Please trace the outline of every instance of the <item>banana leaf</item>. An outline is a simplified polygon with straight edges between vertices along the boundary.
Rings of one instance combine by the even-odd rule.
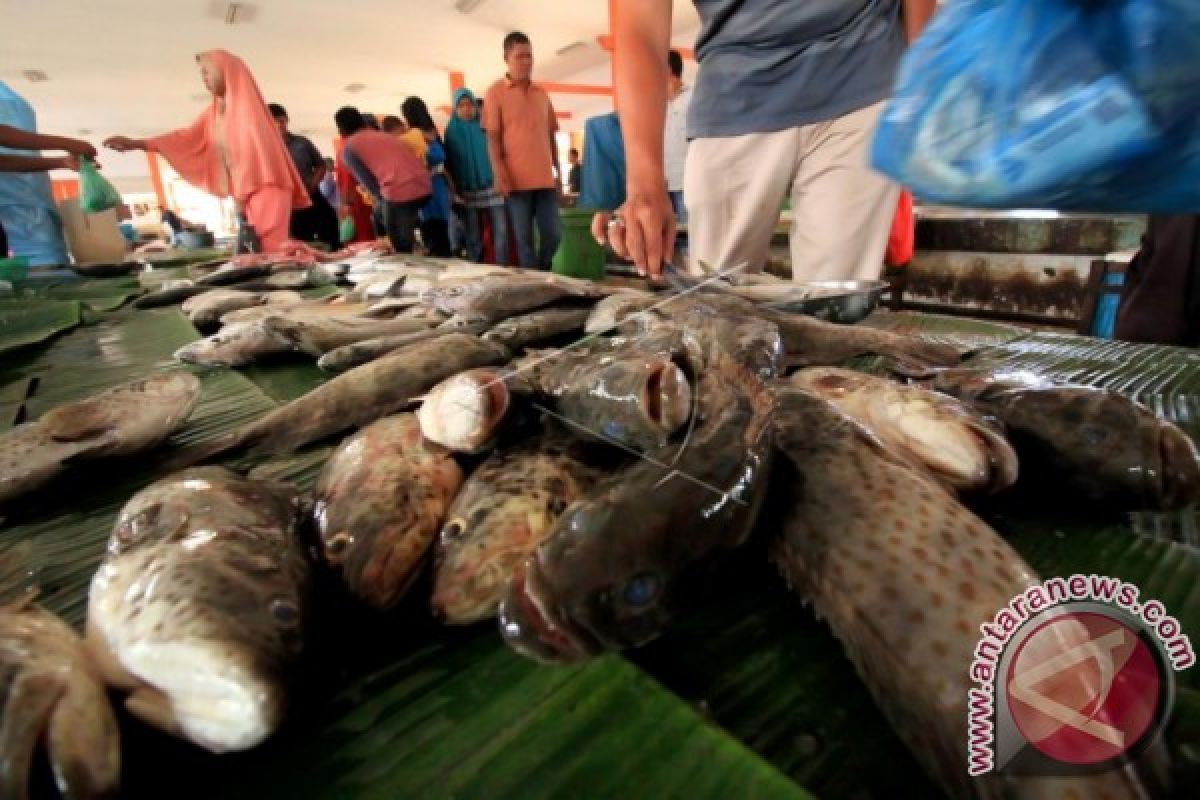
[[[126,797],[584,797],[872,797],[934,797],[939,795],[889,728],[829,631],[775,576],[759,538],[730,565],[704,602],[657,642],[625,656],[608,656],[580,668],[535,666],[507,651],[491,623],[456,631],[434,624],[426,610],[427,577],[401,608],[387,616],[366,612],[324,583],[307,668],[296,684],[293,714],[279,734],[253,752],[217,758],[122,716]],[[998,501],[980,509],[1044,577],[1094,571],[1135,581],[1180,620],[1186,633],[1200,632],[1200,553],[1192,547],[1136,533],[1130,518],[1095,518],[1071,506],[1020,513]],[[119,507],[138,489],[161,475],[161,452],[125,463],[74,472],[3,525],[4,538],[32,550],[44,604],[78,626],[83,622],[87,587]],[[31,419],[53,406],[159,369],[176,369],[170,354],[197,334],[176,308],[146,312],[118,311],[39,350],[10,354],[0,361],[0,397],[24,395],[37,378],[36,392],[21,401]],[[174,440],[181,445],[217,435],[304,391],[323,376],[293,363],[262,366],[256,381],[231,370],[200,371],[206,393],[196,413]],[[1050,373],[1065,359],[1087,352],[1077,340],[1029,334],[966,327],[962,335],[992,336],[994,349],[976,358],[988,364],[1019,357]],[[1122,358],[1094,359],[1092,380],[1121,382],[1131,358],[1146,371],[1178,369],[1174,353],[1142,347]],[[310,485],[330,449],[326,447],[259,465],[257,473]],[[1182,752],[1196,747],[1195,713],[1182,714],[1173,729]],[[1190,397],[1186,369],[1162,384],[1162,393]],[[918,329],[925,323],[955,336],[951,323],[913,315],[902,324]],[[1196,675],[1184,673],[1180,684],[1197,690]],[[163,775],[187,776],[165,788]]]
[[[76,327],[82,322],[82,305],[76,301],[48,301],[31,303],[19,308],[0,308],[0,356],[17,350],[44,342],[56,335]]]

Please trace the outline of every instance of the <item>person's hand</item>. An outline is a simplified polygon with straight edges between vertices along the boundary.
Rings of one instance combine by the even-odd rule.
[[[71,140],[68,147],[66,148],[67,152],[74,156],[85,158],[95,161],[97,157],[97,151],[95,147],[88,142],[81,140]]]
[[[78,171],[80,168],[80,156],[71,154],[58,158],[58,163],[56,168],[65,170]]]
[[[612,215],[598,214],[593,218],[592,232],[599,244],[609,244],[618,256],[634,262],[640,275],[661,278],[663,264],[671,259],[674,249],[676,226],[674,214],[667,192],[663,191],[630,192],[625,204]]]
[[[134,150],[144,149],[144,144],[138,140],[123,136],[112,136],[105,140],[103,144],[110,149],[123,153]]]
[[[497,193],[506,199],[511,193],[511,184],[508,175],[501,172],[497,172],[494,177],[494,187]]]

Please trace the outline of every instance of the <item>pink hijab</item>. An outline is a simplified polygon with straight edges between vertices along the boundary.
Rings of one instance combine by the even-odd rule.
[[[293,208],[307,208],[311,203],[308,194],[266,105],[253,75],[241,59],[224,50],[214,50],[200,54],[196,60],[206,59],[218,67],[224,77],[225,91],[224,133],[229,163],[232,195],[241,203],[264,186],[280,188],[291,192]],[[146,140],[150,149],[161,154],[184,179],[212,194],[222,196],[221,159],[214,133],[218,102],[215,96],[210,106],[189,126]]]

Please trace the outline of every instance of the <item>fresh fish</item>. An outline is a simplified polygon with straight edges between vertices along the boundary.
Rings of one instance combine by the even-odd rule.
[[[652,307],[668,299],[651,293],[630,293],[614,294],[599,301],[593,308],[585,324],[585,333],[590,334],[606,333],[618,330],[619,326],[629,317],[646,311]]]
[[[158,446],[187,419],[200,399],[201,383],[195,376],[181,372],[171,372],[117,386],[76,402],[57,407],[45,413],[35,422],[22,424],[0,437],[0,504],[43,486],[60,473],[73,461],[130,455]]]
[[[915,335],[907,335],[860,325],[846,325],[828,322],[803,315],[764,311],[764,317],[776,324],[783,336],[790,366],[835,366],[864,355],[879,355],[891,360],[902,371],[922,372],[931,368],[954,366],[961,362],[963,352],[946,343],[927,340]]]
[[[511,396],[504,371],[491,368],[477,368],[453,375],[433,387],[425,397],[417,413],[422,431],[426,438],[456,452],[470,454],[480,452],[492,441],[497,430],[507,416],[511,405]]]
[[[226,324],[217,333],[182,347],[174,353],[174,358],[183,363],[209,366],[236,367],[248,365],[267,355],[290,352],[295,348],[292,342],[266,324],[266,320]]]
[[[480,327],[487,328],[491,326],[491,320],[485,315],[472,312],[467,313],[458,313],[446,318],[437,325],[441,330],[459,330],[463,331],[476,329]]]
[[[493,321],[538,308],[566,298],[597,298],[605,294],[597,289],[579,286],[545,276],[518,276],[498,275],[479,278],[462,278],[452,282],[442,283],[421,293],[420,300],[450,314],[472,314]]]
[[[38,747],[44,744],[59,793],[64,797],[85,800],[116,797],[120,774],[120,745],[117,724],[104,687],[78,635],[57,616],[24,602],[0,609],[0,796],[9,800],[24,800],[28,795],[30,777]]]
[[[328,351],[316,362],[322,370],[338,372],[347,370],[369,362],[419,342],[437,338],[447,335],[449,331],[437,328],[428,328],[410,333],[387,336],[356,342]],[[487,326],[479,325],[473,330],[463,330],[462,333],[479,333]]]
[[[943,483],[957,491],[999,491],[1017,482],[1018,457],[997,423],[947,395],[846,369],[821,367],[802,370],[790,378],[790,385],[821,397],[873,433],[892,452],[930,472]]]
[[[994,773],[983,778],[969,779],[967,767],[969,669],[982,626],[1039,578],[1017,552],[937,482],[890,455],[872,435],[819,396],[786,387],[778,392],[774,416],[776,444],[795,472],[781,469],[781,478],[792,479],[789,503],[773,556],[790,585],[828,623],[896,732],[951,797],[1018,797],[1141,798],[1136,777],[1121,771],[1080,778],[1010,777]]]
[[[345,302],[338,298],[315,300],[310,300],[295,292],[284,290],[268,292],[272,295],[291,295],[300,297],[302,302],[289,305],[285,303],[267,305],[228,313],[221,318],[222,325],[228,325],[243,322],[258,322],[271,317],[280,317],[302,319],[310,319],[317,316],[356,316],[364,314],[369,309],[365,303]]]
[[[131,498],[118,516],[105,559],[91,582],[86,635],[101,674],[110,686],[128,693],[125,708],[144,721],[216,753],[243,750],[257,745],[278,727],[284,712],[286,678],[302,652],[311,570],[298,532],[303,515],[296,491],[287,485],[247,479],[221,467],[187,470],[154,483]]]
[[[134,308],[143,309],[155,308],[178,304],[187,299],[204,293],[210,290],[210,287],[193,285],[171,286],[164,284],[162,288],[148,292],[135,299],[132,304]]]
[[[692,367],[701,376],[697,385],[697,423],[683,444],[665,448],[604,480],[561,516],[550,535],[515,573],[500,610],[500,628],[507,642],[517,650],[541,661],[575,661],[608,649],[640,646],[658,636],[699,588],[699,582],[748,539],[764,495],[772,450],[769,423],[770,402],[761,376],[779,373],[783,349],[777,329],[759,319],[728,315],[684,320],[688,334],[702,338],[703,360]]]
[[[1010,438],[1021,458],[1023,472],[1031,478],[1048,477],[1053,485],[1067,484],[1093,501],[1133,510],[1173,510],[1193,505],[1200,497],[1200,458],[1193,440],[1179,427],[1115,391],[1081,386],[1062,386],[1015,376],[992,375],[964,369],[943,371],[935,379],[936,388],[959,397],[981,411],[1000,419],[1010,432]]]
[[[600,340],[551,352],[534,351],[514,362],[511,386],[516,390],[528,389],[553,399],[554,409],[582,435],[589,435],[634,450],[649,452],[666,445],[670,437],[687,424],[692,410],[692,388],[685,371],[674,361],[683,346],[678,338],[663,344],[645,338],[627,342]]]
[[[307,288],[316,288],[329,285],[335,281],[334,276],[321,267],[315,266],[305,270],[289,270],[281,272],[274,272],[259,282],[254,288],[273,289],[282,289],[297,290]]]
[[[346,315],[315,315],[310,317],[294,314],[268,317],[262,323],[268,331],[291,343],[291,349],[317,357],[338,348],[358,342],[388,336],[410,334],[428,330],[431,326],[427,321],[414,319],[376,319]]]
[[[314,514],[323,557],[339,574],[351,593],[376,609],[393,607],[408,589],[435,538],[451,501],[463,483],[464,473],[446,449],[425,441],[414,414],[401,414],[376,421],[342,443],[325,466],[317,482]]]
[[[452,504],[437,543],[432,606],[434,613],[450,624],[469,624],[494,615],[515,571],[550,533],[552,527],[565,509],[581,498],[601,474],[577,456],[580,445],[561,435],[540,436],[514,448],[493,453],[472,474]]]
[[[519,351],[529,345],[566,334],[581,332],[591,313],[591,309],[561,308],[551,308],[505,319],[483,334],[483,339],[499,342],[514,351]]]
[[[229,312],[263,305],[266,300],[263,294],[234,289],[213,289],[187,299],[181,306],[181,310],[197,328],[204,329],[215,327],[223,315]]]
[[[235,266],[231,263],[225,267],[220,268],[196,279],[196,285],[209,287],[226,286],[266,278],[272,274],[270,267],[264,265],[258,266]]]
[[[261,454],[286,454],[324,438],[370,422],[398,411],[446,377],[474,367],[505,362],[510,355],[505,348],[470,335],[455,333],[422,342],[341,374],[291,402],[213,442],[202,444],[180,454],[177,463],[191,465],[227,452],[245,449]]]

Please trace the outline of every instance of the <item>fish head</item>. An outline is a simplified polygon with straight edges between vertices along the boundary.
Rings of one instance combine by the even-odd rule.
[[[476,452],[488,443],[508,414],[511,404],[510,392],[502,374],[498,370],[482,368],[470,370],[448,378],[429,392],[417,413],[421,428],[426,438],[457,452]]]
[[[752,511],[739,519],[738,503],[748,511],[758,502],[700,485],[686,475],[642,461],[610,479],[564,512],[547,538],[515,572],[500,611],[500,632],[513,649],[537,660],[568,663],[583,660],[602,651],[641,646],[659,636],[696,588],[696,570],[712,563],[717,541],[732,538],[728,532],[741,526],[741,521],[753,517]]]
[[[390,609],[404,596],[417,574],[435,534],[436,522],[463,482],[462,469],[438,446],[424,444],[419,426],[411,415],[400,415],[377,422],[345,442],[327,464],[318,481],[313,512],[322,557],[339,575],[351,593],[375,608]],[[397,485],[397,474],[406,475],[403,485]]]
[[[1160,449],[1162,464],[1162,485],[1163,507],[1170,509],[1183,508],[1193,504],[1200,500],[1200,457],[1194,439],[1176,425],[1163,422],[1160,425]]]
[[[558,398],[558,407],[563,414],[598,438],[637,450],[648,451],[664,446],[669,438],[687,423],[691,415],[693,402],[691,383],[681,367],[667,357],[631,354],[605,359],[595,368],[580,373]]]
[[[514,572],[551,528],[567,504],[566,497],[573,494],[570,478],[562,475],[560,491],[554,492],[553,480],[546,483],[549,490],[532,490],[526,493],[494,493],[479,485],[467,490],[457,498],[438,539],[434,584],[431,606],[437,616],[455,623],[473,622],[494,614]]]

